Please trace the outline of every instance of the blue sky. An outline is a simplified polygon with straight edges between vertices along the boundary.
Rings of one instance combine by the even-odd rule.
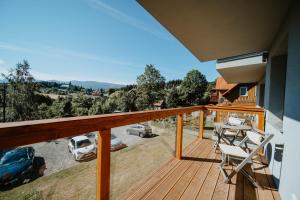
[[[210,81],[216,78],[215,62],[206,62],[202,63],[195,57],[176,39],[134,0],[111,0],[107,1],[99,0],[25,0],[0,0],[0,72],[5,72],[24,59],[28,60],[31,66],[31,72],[37,79],[50,80],[92,80],[126,84],[135,83],[137,76],[142,73],[146,64],[154,64],[167,80],[183,78],[190,69],[199,69]]]

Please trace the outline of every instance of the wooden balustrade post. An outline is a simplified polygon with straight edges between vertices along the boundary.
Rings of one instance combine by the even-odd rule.
[[[109,200],[110,194],[110,149],[111,141],[110,143],[111,137],[111,130],[109,129],[107,130],[102,130],[98,132],[98,136],[97,155],[97,200]]]
[[[176,138],[176,158],[180,160],[182,156],[182,148],[183,132],[183,114],[178,114],[177,117],[177,121]]]
[[[260,130],[264,131],[265,123],[265,119],[264,112],[259,112],[258,115],[258,127],[256,127]]]
[[[220,122],[220,112],[218,111],[216,111],[216,122]]]
[[[199,124],[199,138],[202,139],[203,139],[204,131],[204,110],[202,109],[200,110],[199,121],[200,119]]]

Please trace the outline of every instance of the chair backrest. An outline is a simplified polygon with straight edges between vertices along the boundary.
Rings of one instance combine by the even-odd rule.
[[[246,134],[247,135],[244,139],[244,141],[247,140],[249,140],[256,144],[258,146],[254,149],[253,149],[247,158],[246,158],[236,167],[236,171],[239,171],[248,161],[252,159],[252,157],[256,155],[259,151],[260,149],[264,147],[264,145],[268,142],[273,138],[274,134],[262,135],[258,133],[251,131],[247,131]]]
[[[234,117],[229,117],[228,119],[228,123],[231,125],[240,125],[244,124],[245,120],[246,119],[242,119]]]
[[[273,134],[265,135],[264,136],[256,132],[252,131],[247,131],[246,134],[248,139],[252,142],[258,146],[261,146],[263,143],[263,145],[267,143],[273,136]]]

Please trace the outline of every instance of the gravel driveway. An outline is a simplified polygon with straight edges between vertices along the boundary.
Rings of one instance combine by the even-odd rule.
[[[74,159],[71,153],[69,153],[67,145],[68,145],[68,139],[64,138],[66,139],[59,139],[54,141],[44,142],[30,145],[34,147],[36,155],[37,156],[43,157],[45,160],[47,169],[45,171],[45,175],[48,175],[56,172],[76,165],[80,163],[80,162],[74,160]],[[122,126],[124,127],[113,128],[112,130],[112,134],[121,139],[123,143],[124,143],[128,146],[129,146],[148,139],[146,138],[141,138],[137,136],[133,135],[128,135],[126,132],[126,128],[129,126]],[[94,138],[90,137],[90,141],[94,142]]]

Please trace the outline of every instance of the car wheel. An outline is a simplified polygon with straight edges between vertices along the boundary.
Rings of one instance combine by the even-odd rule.
[[[37,174],[38,172],[38,176],[40,176],[40,177],[44,175],[44,171],[46,170],[46,165],[44,165],[39,168]]]
[[[128,130],[125,131],[127,132],[125,133],[130,134],[130,131]]]
[[[144,138],[144,134],[143,133],[139,133],[139,137]]]

